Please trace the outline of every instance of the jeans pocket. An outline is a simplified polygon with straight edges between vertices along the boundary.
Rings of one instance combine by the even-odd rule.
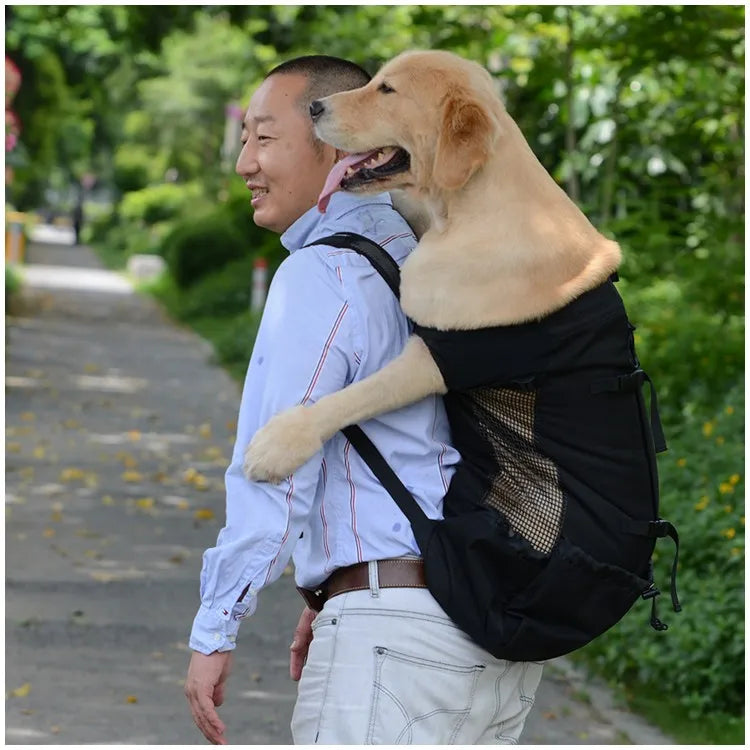
[[[313,633],[324,627],[337,625],[338,621],[338,617],[336,616],[325,614],[321,611],[313,620],[311,624],[311,629]]]
[[[471,710],[478,677],[485,667],[481,665],[466,666],[443,663],[381,647],[374,647],[375,668],[373,690],[366,744],[452,744]]]

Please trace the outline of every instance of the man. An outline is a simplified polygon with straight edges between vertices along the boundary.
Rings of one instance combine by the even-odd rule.
[[[245,382],[232,461],[226,475],[227,521],[214,548],[206,550],[201,578],[201,605],[194,622],[189,645],[194,650],[184,688],[196,724],[211,743],[226,744],[225,728],[215,708],[222,704],[240,620],[254,611],[259,591],[279,577],[293,553],[298,586],[325,590],[329,597],[320,615],[304,609],[291,646],[290,673],[300,684],[292,724],[295,744],[350,744],[516,742],[533,698],[542,667],[496,660],[473,643],[449,620],[425,587],[419,554],[409,523],[342,434],[332,437],[318,454],[279,485],[249,482],[242,473],[244,450],[256,430],[282,409],[314,401],[376,371],[402,351],[410,331],[395,296],[366,259],[350,251],[309,243],[338,231],[358,232],[381,244],[401,265],[417,240],[386,194],[360,197],[340,192],[333,195],[325,215],[318,212],[316,202],[330,168],[344,155],[315,139],[308,111],[311,100],[366,84],[370,76],[353,63],[321,55],[295,59],[271,71],[251,99],[244,122],[241,151],[236,169],[251,191],[255,223],[279,233],[290,254],[273,279]],[[449,445],[449,430],[441,399],[433,397],[366,423],[365,430],[430,518],[442,518],[442,499],[459,457]]]

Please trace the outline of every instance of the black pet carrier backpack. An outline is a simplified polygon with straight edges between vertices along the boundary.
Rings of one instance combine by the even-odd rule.
[[[631,325],[613,283],[616,276],[539,322],[465,331],[442,331],[415,326],[415,331],[428,345],[449,389],[444,399],[455,446],[462,456],[444,501],[444,520],[429,520],[361,428],[353,425],[342,430],[410,522],[424,560],[426,582],[431,593],[458,627],[495,657],[518,661],[539,661],[561,656],[580,648],[616,624],[639,598],[652,599],[651,626],[658,631],[668,627],[658,619],[651,558],[657,538],[670,536],[676,545],[671,575],[671,600],[675,612],[681,611],[676,589],[679,542],[674,525],[659,517],[656,453],[666,449],[653,384],[637,363]],[[400,280],[398,264],[377,244],[356,234],[340,233],[311,242],[352,250],[366,257],[398,297]],[[641,389],[647,382],[651,391],[649,417]]]

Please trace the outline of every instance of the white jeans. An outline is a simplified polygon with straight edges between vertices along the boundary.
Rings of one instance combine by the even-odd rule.
[[[426,589],[378,589],[375,581],[369,590],[351,592],[332,597],[313,622],[314,636],[301,678],[292,723],[294,744],[517,744],[541,677],[543,665],[530,662],[511,662],[495,658],[475,644],[455,626]]]

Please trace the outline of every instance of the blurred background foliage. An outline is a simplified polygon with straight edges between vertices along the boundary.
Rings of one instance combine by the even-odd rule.
[[[634,701],[655,691],[642,710],[674,703],[676,732],[740,731],[744,701],[744,12],[743,6],[7,6],[5,51],[20,68],[24,80],[13,104],[23,124],[20,143],[6,158],[15,173],[6,197],[17,209],[69,213],[83,175],[94,174],[97,182],[86,194],[86,238],[112,267],[122,267],[133,252],[163,254],[170,270],[152,289],[174,314],[214,341],[219,358],[240,378],[249,356],[258,317],[247,311],[253,258],[263,254],[273,270],[284,257],[277,238],[252,224],[247,191],[232,170],[237,144],[226,145],[226,106],[245,104],[268,68],[295,55],[321,52],[351,58],[374,72],[385,60],[408,48],[442,48],[462,54],[486,66],[539,159],[600,229],[620,242],[625,253],[619,286],[635,325],[641,361],[656,383],[670,451],[660,458],[664,515],[675,522],[681,533],[680,591],[685,612],[661,616],[672,625],[667,633],[650,632],[645,602],[620,625],[581,654],[604,675],[627,686]],[[671,549],[661,541],[656,562],[659,583],[667,586]]]

